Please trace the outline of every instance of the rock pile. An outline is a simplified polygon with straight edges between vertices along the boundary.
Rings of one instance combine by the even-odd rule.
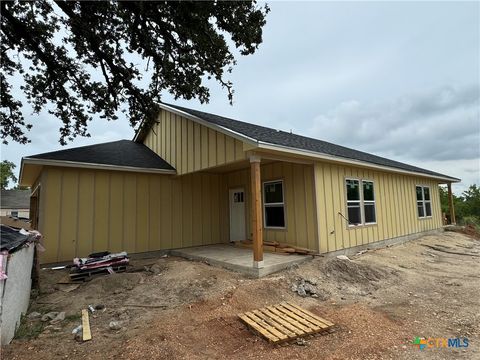
[[[326,300],[326,294],[316,287],[318,282],[317,279],[311,278],[297,278],[291,287],[292,291],[303,297],[307,297],[309,296],[315,298],[319,298],[322,300]]]

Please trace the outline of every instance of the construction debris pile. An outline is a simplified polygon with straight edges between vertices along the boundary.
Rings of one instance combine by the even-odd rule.
[[[6,266],[8,257],[20,250],[33,244],[37,246],[41,252],[45,249],[41,246],[42,235],[37,231],[28,231],[22,228],[17,228],[1,224],[0,225],[0,280],[7,279],[6,270],[7,266]]]
[[[90,254],[88,258],[74,258],[69,276],[72,281],[84,281],[96,275],[106,274],[110,274],[118,272],[124,272],[129,262],[127,252],[114,253],[106,252]]]
[[[1,240],[0,245],[0,251],[11,254],[26,246],[27,246],[31,243],[38,243],[41,239],[41,234],[37,231],[28,231],[22,228],[17,228],[2,224],[0,226],[0,236]]]

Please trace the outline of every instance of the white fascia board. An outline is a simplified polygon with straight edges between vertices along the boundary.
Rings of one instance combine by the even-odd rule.
[[[318,159],[347,164],[362,167],[367,167],[385,171],[417,176],[441,180],[448,182],[458,182],[462,180],[455,178],[438,176],[417,172],[399,169],[399,168],[392,167],[374,164],[370,162],[349,159],[331,155],[324,154],[312,151],[288,147],[280,145],[267,143],[265,142],[259,141],[258,148],[260,149],[275,150],[298,155],[313,157]]]
[[[211,123],[191,114],[186,112],[169,106],[164,104],[158,104],[159,107],[163,109],[184,117],[189,119],[213,130],[215,130],[232,137],[236,139],[254,146],[258,146],[258,141],[255,139],[242,134],[225,127],[215,124]],[[140,131],[139,130],[132,141],[137,141]],[[140,129],[143,124],[143,121],[139,128]]]
[[[20,172],[19,170],[18,184],[21,185],[22,176],[24,164],[24,158],[21,159]]]
[[[30,158],[22,158],[22,166],[20,174],[20,179],[21,177],[24,164],[41,165],[47,166],[68,167],[83,168],[103,170],[124,171],[146,173],[162,174],[166,174],[175,175],[177,170],[159,169],[147,168],[124,166],[113,165],[105,164],[100,164],[80,162],[57,160]]]

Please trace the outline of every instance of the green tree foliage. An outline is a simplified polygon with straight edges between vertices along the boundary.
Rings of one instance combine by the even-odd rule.
[[[148,126],[156,116],[162,90],[169,91],[175,98],[196,99],[203,103],[208,102],[210,94],[205,82],[214,78],[227,92],[231,103],[233,94],[233,84],[225,78],[237,62],[230,48],[234,46],[241,55],[254,54],[262,40],[262,31],[269,9],[267,5],[258,6],[255,1],[209,2],[184,1],[179,2],[79,1],[54,1],[42,0],[27,2],[17,0],[1,2],[1,128],[1,137],[6,144],[7,139],[22,143],[28,142],[27,132],[33,126],[22,115],[22,103],[12,94],[12,79],[21,75],[24,81],[23,92],[36,113],[44,109],[61,120],[60,141],[63,144],[77,136],[89,136],[87,126],[94,115],[110,120],[116,120],[120,112],[127,113],[132,127],[145,118]]]
[[[478,219],[480,222],[480,188],[476,184],[472,184],[467,190],[463,192],[461,196],[453,195],[455,211],[457,222],[462,223],[464,219],[473,217],[474,219]],[[440,196],[442,212],[445,212],[448,216],[449,212],[448,193],[446,187],[440,187]]]
[[[439,193],[440,197],[441,209],[442,213],[448,214],[449,212],[449,207],[448,192],[447,188],[443,186],[439,186]],[[455,194],[454,197],[455,199]]]
[[[17,178],[14,174],[14,168],[15,170],[16,166],[14,163],[7,160],[5,160],[0,163],[0,186],[2,190],[7,188],[10,181],[14,182],[15,183],[17,182]]]
[[[464,207],[464,211],[466,215],[480,217],[480,188],[476,184],[469,186],[469,189],[463,192],[463,197],[465,205]]]

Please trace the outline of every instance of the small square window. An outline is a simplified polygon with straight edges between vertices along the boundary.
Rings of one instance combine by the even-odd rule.
[[[234,195],[234,202],[237,203],[243,203],[244,201],[244,192],[235,192]]]

